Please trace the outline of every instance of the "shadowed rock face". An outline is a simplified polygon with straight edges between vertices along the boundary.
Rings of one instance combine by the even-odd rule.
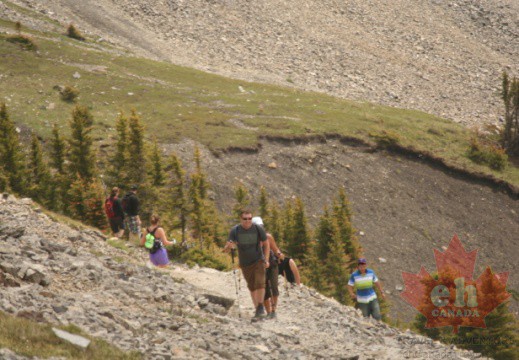
[[[0,263],[18,264],[24,261],[29,268],[36,268],[48,278],[48,284],[36,284],[16,273],[20,287],[3,284],[0,294],[0,311],[40,322],[49,322],[55,325],[72,323],[91,335],[99,337],[125,350],[139,350],[148,358],[257,358],[268,359],[293,358],[355,358],[359,355],[379,359],[391,359],[420,356],[450,359],[479,358],[475,354],[436,344],[425,338],[391,328],[385,324],[363,319],[355,309],[340,305],[306,287],[282,289],[278,311],[278,319],[251,324],[249,318],[254,314],[245,285],[239,289],[240,309],[236,306],[235,285],[232,272],[224,273],[211,269],[197,268],[191,269],[178,265],[159,271],[146,266],[147,252],[130,247],[128,252],[107,245],[102,234],[91,230],[75,230],[51,220],[40,212],[28,200],[20,201],[11,196],[6,200],[0,200],[0,223],[6,225],[0,229],[0,248],[14,239],[4,229],[22,226],[30,230],[31,236],[22,236],[16,239],[20,252],[0,252]],[[19,360],[25,357],[15,355],[8,349],[0,349],[0,357]],[[1,266],[0,275],[10,274],[8,266]]]
[[[499,96],[502,70],[518,75],[519,35],[519,3],[513,0],[395,1],[368,1],[359,0],[344,2],[332,0],[249,1],[103,0],[48,0],[44,1],[18,0],[67,24],[73,21],[86,31],[126,46],[145,56],[155,57],[233,77],[321,91],[347,98],[372,101],[393,106],[423,110],[467,125],[496,124],[503,108]],[[4,16],[17,17],[8,11]],[[37,26],[45,26],[32,21]]]

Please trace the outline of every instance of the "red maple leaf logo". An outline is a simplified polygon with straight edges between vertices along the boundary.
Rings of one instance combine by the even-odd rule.
[[[406,287],[401,295],[403,299],[424,315],[427,319],[426,328],[431,328],[447,326],[453,326],[453,332],[457,334],[460,326],[486,328],[485,317],[497,307],[511,296],[506,290],[506,285],[509,272],[495,274],[488,266],[476,281],[473,277],[477,249],[467,253],[458,237],[454,235],[446,251],[443,253],[435,249],[434,253],[438,273],[433,277],[422,266],[418,274],[402,272],[402,276]]]

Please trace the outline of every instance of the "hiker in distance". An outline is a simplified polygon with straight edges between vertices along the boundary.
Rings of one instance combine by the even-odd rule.
[[[269,245],[265,231],[261,226],[252,225],[252,213],[248,210],[242,210],[240,214],[240,223],[232,228],[229,235],[229,239],[224,248],[224,252],[228,252],[237,246],[238,254],[239,264],[251,295],[252,300],[255,310],[255,314],[252,321],[256,321],[265,317],[265,309],[263,304],[265,293],[265,268],[269,267],[268,259],[264,255],[270,252]]]
[[[137,185],[131,185],[130,192],[125,195],[122,201],[125,222],[125,226],[128,230],[129,234],[129,240],[132,241],[137,242],[141,236],[141,222],[139,214],[140,207],[140,203],[137,194]]]
[[[281,253],[272,235],[267,232],[266,234],[270,250],[269,257],[269,266],[266,270],[266,280],[265,289],[264,304],[267,314],[267,319],[274,319],[277,317],[276,312],[279,294],[278,281],[278,258]],[[253,217],[252,221],[254,225],[264,228],[264,224],[261,217]]]
[[[150,218],[151,226],[146,228],[141,238],[140,245],[146,247],[150,253],[149,257],[152,264],[158,267],[166,267],[169,263],[168,254],[165,246],[172,245],[175,243],[167,240],[165,232],[163,228],[159,226],[160,219],[158,215],[154,214]]]
[[[351,274],[348,284],[348,290],[352,299],[355,299],[365,318],[371,316],[377,320],[381,320],[380,308],[376,293],[373,286],[376,285],[383,299],[385,299],[385,295],[382,289],[381,284],[373,270],[367,268],[367,262],[365,258],[358,258],[358,270]],[[353,292],[355,288],[356,293]]]
[[[105,211],[109,220],[109,223],[114,237],[119,238],[123,237],[124,231],[124,214],[121,201],[119,198],[119,193],[120,191],[118,187],[113,187],[110,195],[105,201]]]

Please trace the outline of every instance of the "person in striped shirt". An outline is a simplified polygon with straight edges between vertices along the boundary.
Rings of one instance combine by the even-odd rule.
[[[373,270],[367,268],[367,262],[365,258],[360,258],[358,261],[358,270],[351,274],[348,284],[348,290],[352,299],[356,300],[358,306],[361,310],[364,317],[369,317],[370,315],[377,320],[381,319],[380,307],[374,287],[376,285],[381,295],[381,297],[385,299],[385,295],[382,289],[381,284]]]

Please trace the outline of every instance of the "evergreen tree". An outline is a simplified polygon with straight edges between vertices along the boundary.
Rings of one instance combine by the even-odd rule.
[[[320,218],[317,229],[316,234],[317,243],[316,246],[316,255],[320,261],[324,261],[327,257],[330,252],[330,245],[332,241],[334,234],[333,223],[333,219],[331,216],[327,207],[325,207],[323,214]]]
[[[129,165],[128,164],[129,155],[128,150],[129,146],[128,141],[129,136],[128,133],[128,120],[122,111],[118,116],[116,123],[116,130],[117,136],[116,141],[115,152],[111,161],[112,167],[110,173],[111,177],[119,183],[129,183],[128,176]]]
[[[61,136],[57,124],[54,124],[52,132],[51,147],[51,166],[60,174],[64,174],[65,167],[64,167],[66,155],[66,144],[65,140]]]
[[[209,186],[205,175],[203,171],[202,172],[201,161],[201,154],[198,146],[196,146],[195,149],[194,155],[194,159],[196,167],[195,173],[197,177],[198,191],[200,196],[203,201],[207,198],[207,193]]]
[[[269,217],[268,210],[269,206],[268,205],[268,195],[266,190],[264,186],[261,186],[260,189],[259,210],[259,215],[264,221],[265,222],[268,218]]]
[[[278,246],[282,249],[284,249],[286,244],[283,237],[283,225],[281,217],[281,212],[278,204],[275,202],[270,205],[268,214],[265,220],[264,220],[269,233],[273,236]]]
[[[186,198],[185,185],[185,172],[182,167],[182,164],[179,158],[173,153],[171,156],[171,161],[172,173],[169,184],[172,190],[171,195],[171,200],[168,207],[170,211],[178,220],[178,226],[180,226],[182,237],[181,244],[183,249],[187,248],[186,228],[189,214],[188,199]]]
[[[199,241],[200,249],[204,249],[204,243],[211,230],[211,225],[207,210],[208,209],[206,197],[207,197],[208,184],[201,167],[200,151],[196,146],[194,155],[196,167],[195,172],[191,176],[191,182],[189,190],[189,196],[191,204],[190,220],[191,220],[193,232],[193,237]]]
[[[341,303],[351,305],[352,301],[347,290],[347,285],[350,273],[346,265],[352,261],[346,254],[340,231],[337,223],[333,223],[334,228],[332,240],[330,244],[330,250],[324,264],[324,277],[327,281],[329,285],[329,293],[325,295],[332,296]]]
[[[233,208],[233,213],[236,219],[238,219],[241,214],[242,209],[247,209],[250,202],[250,197],[248,191],[243,185],[240,181],[235,187],[235,198],[236,202]]]
[[[349,257],[350,261],[348,265],[349,270],[352,271],[356,266],[356,259],[359,257],[360,247],[354,233],[355,233],[351,223],[351,212],[349,202],[345,195],[344,189],[341,188],[337,199],[334,203],[333,212],[333,217],[337,224],[340,239],[344,246],[345,254]]]
[[[74,108],[72,115],[72,119],[70,123],[71,129],[71,138],[69,141],[70,149],[69,154],[69,173],[73,179],[77,174],[85,181],[91,181],[95,175],[95,154],[93,148],[93,140],[91,135],[93,119],[87,108],[79,105]]]
[[[102,184],[97,179],[89,181],[86,181],[78,175],[75,180],[71,183],[67,198],[69,202],[67,207],[70,213],[74,218],[79,219],[86,224],[100,228],[105,229],[107,225],[104,210],[104,197]]]
[[[43,154],[40,142],[37,136],[33,133],[31,143],[29,170],[29,195],[35,200],[47,206],[50,195],[49,193],[50,183],[50,173],[46,163],[43,161]]]
[[[8,114],[6,105],[3,102],[0,106],[0,163],[3,167],[4,175],[8,182],[7,187],[20,194],[25,194],[25,166],[24,157],[20,143],[19,136],[16,130],[15,124],[11,120]]]
[[[501,93],[505,108],[505,126],[501,135],[501,143],[504,149],[511,155],[519,155],[519,80],[515,78],[510,81],[508,75],[505,71],[503,74],[502,89],[502,93]]]
[[[160,186],[164,185],[164,179],[165,181],[162,163],[162,159],[160,154],[156,138],[155,137],[153,145],[151,156],[152,172],[152,185],[156,187],[160,187]]]
[[[141,189],[146,179],[146,166],[144,144],[144,126],[141,124],[140,119],[135,110],[133,110],[129,119],[129,142],[128,146],[129,160],[127,166],[128,179],[129,183],[138,185]]]
[[[293,206],[293,221],[290,230],[290,235],[285,238],[287,245],[288,252],[295,258],[304,264],[305,255],[309,245],[310,237],[303,203],[300,198],[296,198]]]

